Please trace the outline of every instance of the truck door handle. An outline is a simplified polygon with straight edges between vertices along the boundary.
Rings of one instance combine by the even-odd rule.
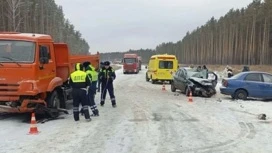
[[[55,70],[52,70],[52,72],[55,72]]]

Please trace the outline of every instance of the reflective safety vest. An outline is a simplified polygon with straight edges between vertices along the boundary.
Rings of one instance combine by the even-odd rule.
[[[108,69],[103,69],[105,70],[102,69],[101,71],[104,75],[105,78],[107,78],[111,77],[112,73],[116,72],[112,69],[110,70]]]
[[[82,83],[86,82],[87,73],[83,71],[79,70],[75,71],[70,75],[70,77],[74,84],[75,83]]]
[[[87,70],[86,73],[91,75],[92,77],[92,81],[97,81],[98,79],[98,73],[96,72],[94,67],[90,65],[89,66],[90,69]]]

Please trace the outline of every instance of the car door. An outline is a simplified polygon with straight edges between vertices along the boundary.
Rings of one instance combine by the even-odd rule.
[[[179,73],[180,83],[180,90],[184,92],[185,92],[185,91],[187,84],[187,73],[185,69],[182,69],[180,75]]]
[[[212,80],[213,87],[215,88],[217,84],[218,76],[213,72],[208,72],[208,79],[211,80]]]
[[[174,84],[177,89],[180,89],[181,87],[181,82],[180,75],[179,75],[181,72],[181,70],[179,70],[175,73],[174,77],[173,82],[174,80]]]
[[[263,93],[262,95],[261,86],[259,85],[261,85],[263,81],[262,80],[262,74],[260,73],[249,73],[249,75],[248,73],[246,77],[245,75],[244,83],[244,87],[248,92],[248,97],[262,97]]]
[[[262,92],[262,96],[265,98],[272,98],[272,75],[266,74],[262,74],[263,78],[263,83],[260,84],[260,87]]]

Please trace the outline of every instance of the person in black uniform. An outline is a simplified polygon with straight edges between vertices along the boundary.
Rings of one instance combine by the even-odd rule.
[[[88,107],[88,99],[87,95],[88,93],[88,89],[91,85],[91,79],[87,74],[87,73],[83,71],[83,65],[79,63],[78,62],[75,66],[75,70],[74,72],[70,74],[69,83],[70,84],[72,88],[73,106],[73,111],[74,119],[75,121],[79,121],[79,105],[81,104],[83,108],[83,111],[86,121],[91,121],[91,120]]]
[[[111,66],[109,61],[105,61],[107,62],[104,62],[104,66],[101,70],[99,74],[99,79],[102,85],[101,94],[101,103],[100,101],[101,106],[104,106],[107,90],[109,91],[110,96],[113,108],[114,107],[116,107],[116,101],[114,93],[113,81],[116,79],[116,75],[115,72]]]
[[[100,79],[98,79],[97,92],[100,92],[101,86],[101,84]],[[100,72],[104,67],[104,62],[100,62],[100,69],[97,71]]]

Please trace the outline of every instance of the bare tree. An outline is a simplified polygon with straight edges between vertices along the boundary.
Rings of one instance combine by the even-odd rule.
[[[8,18],[13,31],[18,31],[18,29],[23,19],[24,18],[20,17],[20,7],[21,7],[23,3],[22,4],[21,0],[6,0],[7,4],[8,4],[7,11],[7,16]]]

